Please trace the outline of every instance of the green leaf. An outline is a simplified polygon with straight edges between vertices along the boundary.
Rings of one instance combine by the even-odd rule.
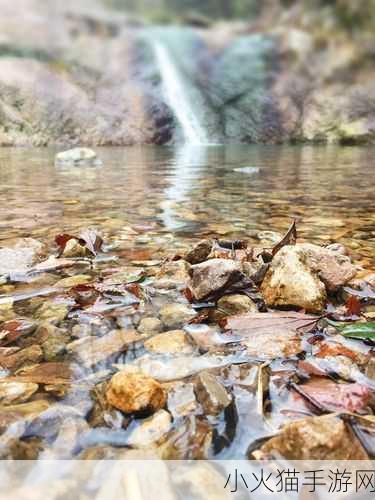
[[[350,338],[365,340],[375,340],[375,322],[370,322],[366,323],[354,323],[351,325],[346,325],[344,328],[340,329],[340,333],[344,336]]]
[[[338,322],[327,319],[326,322],[337,329],[339,333],[348,338],[363,340],[375,340],[375,322],[369,322],[365,323],[361,322],[352,323],[346,322]]]

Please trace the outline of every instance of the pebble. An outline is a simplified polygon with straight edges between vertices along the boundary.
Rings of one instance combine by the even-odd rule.
[[[184,304],[170,304],[162,307],[159,312],[160,318],[164,326],[169,329],[176,329],[182,327],[192,319],[196,316],[195,311],[190,307]]]
[[[166,394],[161,384],[155,380],[139,373],[129,373],[120,371],[114,375],[110,381],[106,392],[107,400],[111,405],[125,413],[142,412],[147,412],[152,413],[164,407],[166,402]]]

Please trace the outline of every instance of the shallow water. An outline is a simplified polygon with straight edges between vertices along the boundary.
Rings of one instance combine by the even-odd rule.
[[[123,224],[137,224],[152,228],[152,234],[170,233],[179,240],[211,234],[241,237],[250,236],[254,230],[286,230],[292,218],[297,218],[299,233],[302,238],[319,242],[339,241],[347,245],[363,258],[363,264],[374,264],[375,232],[375,212],[374,172],[375,148],[329,147],[214,146],[206,147],[183,147],[177,148],[159,147],[105,148],[97,150],[103,161],[103,167],[58,168],[54,166],[54,149],[0,149],[0,216],[1,239],[14,236],[33,236],[47,240],[52,239],[56,232],[73,231],[89,226],[99,227],[108,232],[119,231]]]
[[[375,148],[223,146],[212,145],[205,147],[146,147],[97,149],[103,165],[99,167],[58,167],[54,165],[55,149],[0,149],[0,246],[6,246],[7,238],[32,236],[46,244],[47,255],[56,254],[54,237],[61,232],[76,234],[88,227],[98,228],[104,236],[107,261],[101,255],[90,268],[57,270],[0,286],[1,299],[7,301],[10,295],[15,303],[9,319],[25,318],[37,324],[40,319],[36,314],[50,298],[55,304],[68,303],[69,313],[58,324],[57,334],[63,337],[64,350],[56,356],[57,364],[41,362],[36,368],[49,366],[47,375],[37,375],[38,392],[33,395],[30,404],[39,415],[24,431],[10,425],[12,418],[6,408],[0,415],[4,458],[40,457],[39,445],[47,457],[67,458],[96,445],[125,446],[135,420],[107,407],[96,391],[102,381],[108,381],[114,371],[113,363],[129,363],[143,355],[146,349],[137,337],[125,353],[100,357],[91,362],[89,343],[73,354],[66,346],[75,340],[106,339],[120,330],[135,330],[142,316],[156,316],[164,303],[184,300],[179,291],[161,287],[135,304],[131,292],[106,289],[98,303],[85,302],[84,292],[61,291],[57,284],[59,280],[81,272],[89,275],[90,283],[100,284],[118,270],[130,267],[129,277],[135,273],[134,267],[150,270],[151,282],[165,257],[183,252],[196,239],[208,236],[255,239],[258,230],[285,231],[295,217],[300,238],[320,243],[341,242],[349,247],[355,260],[370,269],[375,263],[374,169]],[[272,379],[274,411],[270,425],[258,411],[256,395],[259,361],[232,360],[230,366],[209,356],[235,353],[237,346],[210,348],[207,361],[195,346],[192,357],[176,362],[189,375],[195,361],[198,371],[211,366],[231,391],[235,402],[217,417],[196,413],[175,421],[168,438],[170,458],[203,458],[204,438],[213,428],[213,453],[222,458],[243,458],[254,440],[268,436],[287,418],[305,414],[288,400],[277,403],[280,373],[288,373],[289,365],[273,365]],[[22,349],[44,345],[43,335],[25,333],[28,327],[26,323],[24,333],[14,341],[1,344],[4,348],[13,344]],[[1,371],[1,377],[19,375],[19,369]],[[174,363],[168,356],[161,360],[160,369]],[[158,357],[151,353],[151,362]]]

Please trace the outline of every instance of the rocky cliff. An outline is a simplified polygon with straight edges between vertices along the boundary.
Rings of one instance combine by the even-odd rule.
[[[179,27],[175,40],[193,40],[176,53],[175,62],[185,76],[186,85],[195,87],[203,97],[207,127],[212,136],[225,142],[273,143],[290,142],[337,142],[352,144],[375,142],[375,90],[373,85],[375,49],[373,19],[369,14],[374,0],[362,0],[358,2],[305,0],[300,2],[265,2],[264,10],[254,22],[219,22],[205,28]],[[170,142],[176,136],[176,119],[163,98],[160,74],[149,50],[145,49],[144,35],[149,29],[143,22],[91,2],[65,1],[63,6],[54,1],[47,5],[39,0],[0,1],[0,145],[51,145],[55,144],[120,145]]]

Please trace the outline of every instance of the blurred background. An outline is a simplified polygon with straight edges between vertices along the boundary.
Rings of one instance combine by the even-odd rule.
[[[374,142],[375,136],[375,0],[86,0],[61,2],[50,0],[0,0],[0,145],[29,145],[40,146],[60,144],[103,145],[162,144],[185,142],[214,143],[321,143],[365,144]]]

